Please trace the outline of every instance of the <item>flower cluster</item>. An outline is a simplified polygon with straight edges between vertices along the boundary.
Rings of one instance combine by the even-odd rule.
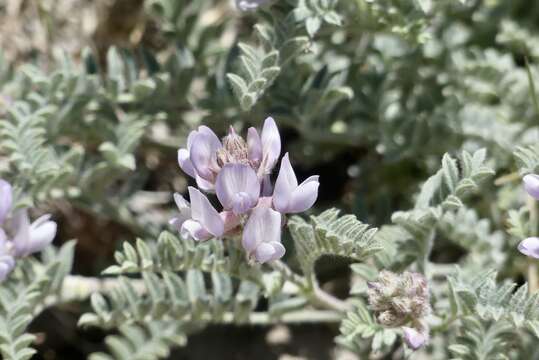
[[[539,237],[530,237],[521,241],[518,246],[518,250],[525,255],[534,258],[539,259]],[[539,175],[533,174],[527,174],[523,179],[524,187],[527,193],[535,199],[539,201]]]
[[[368,283],[368,298],[371,309],[378,314],[377,319],[383,326],[392,327],[402,327],[405,342],[411,349],[417,349],[422,346],[428,341],[429,335],[429,329],[423,319],[431,313],[430,299],[429,292],[426,279],[421,273],[405,272],[399,275],[388,271],[381,271],[377,281]]]
[[[171,224],[177,228],[182,237],[202,241],[215,237],[242,233],[242,245],[250,257],[261,263],[278,259],[284,255],[285,249],[281,243],[281,229],[284,223],[284,215],[306,211],[315,203],[318,195],[318,176],[311,176],[299,185],[287,152],[283,157],[274,187],[271,181],[271,174],[280,157],[281,149],[280,135],[275,121],[270,117],[265,120],[261,134],[254,128],[249,128],[246,141],[231,128],[221,142],[212,130],[205,126],[201,126],[189,134],[186,147],[178,150],[178,161],[182,170],[195,179],[198,188],[188,186],[190,204],[179,194],[173,195],[180,214],[171,220]],[[215,194],[223,208],[222,212],[217,211],[203,192]]]
[[[0,178],[0,281],[3,281],[15,267],[16,259],[21,258],[42,250],[51,243],[56,234],[57,227],[56,223],[50,220],[50,215],[43,215],[31,224],[26,209],[13,210],[13,191],[11,185]]]

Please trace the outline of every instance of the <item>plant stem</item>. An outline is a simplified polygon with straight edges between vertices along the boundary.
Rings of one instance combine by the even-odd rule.
[[[345,313],[352,310],[352,306],[344,301],[326,292],[319,287],[317,282],[313,290],[312,301],[316,304],[327,309],[331,309],[337,311],[341,313]]]
[[[536,292],[539,287],[539,280],[537,272],[536,260],[532,258],[528,258],[527,274],[528,284],[529,293],[532,294]],[[535,200],[531,196],[527,196],[527,204],[529,209],[530,215],[529,225],[530,231],[530,235],[534,235],[537,234],[538,226],[538,217],[537,208]]]
[[[37,309],[37,312],[41,312],[44,308],[62,303],[86,300],[95,292],[105,292],[118,286],[118,281],[114,278],[107,278],[103,279],[73,275],[69,275],[64,280],[61,291],[59,296],[52,296],[46,299],[44,304]],[[254,312],[249,315],[246,325],[262,325],[284,323],[292,324],[309,323],[339,323],[342,319],[342,312],[334,310],[320,310],[308,309],[289,312],[277,317],[273,316],[266,312]],[[237,323],[234,313],[230,312],[224,314],[223,318],[220,322],[224,324],[233,323]],[[143,281],[133,279],[131,282],[137,292],[142,293],[146,292]],[[332,303],[335,299],[330,295],[322,291],[316,294],[322,299],[325,299],[328,304]]]
[[[342,314],[338,312],[330,310],[300,310],[298,311],[289,312],[277,317],[270,316],[268,312],[255,312],[250,314],[246,325],[263,325],[284,323],[291,324],[320,323],[339,323],[342,319]],[[236,323],[233,313],[225,313],[222,322],[223,324],[232,323]]]
[[[320,288],[316,279],[315,274],[312,274],[308,279],[292,271],[284,262],[277,260],[269,264],[275,270],[280,272],[285,278],[285,279],[290,281],[297,285],[305,294],[309,298],[313,304],[324,308],[342,313],[346,313],[352,309],[351,305],[326,292]]]
[[[302,276],[296,273],[289,268],[287,264],[286,264],[280,260],[279,260],[268,263],[273,269],[279,272],[284,276],[285,280],[290,281],[295,284],[300,288],[304,288],[308,285],[306,279]]]

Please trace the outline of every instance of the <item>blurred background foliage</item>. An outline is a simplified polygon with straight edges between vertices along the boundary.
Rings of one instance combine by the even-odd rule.
[[[285,151],[290,151],[300,179],[311,173],[321,174],[320,196],[313,214],[333,205],[374,226],[382,226],[381,236],[405,238],[392,232],[399,223],[393,212],[413,208],[422,183],[438,170],[443,154],[487,149],[487,164],[497,172],[494,180],[483,182],[462,208],[436,219],[436,239],[430,261],[440,266],[458,262],[470,271],[486,265],[500,269],[500,276],[522,283],[525,263],[514,247],[526,230],[519,220],[525,200],[518,175],[538,170],[537,151],[539,107],[533,84],[537,84],[539,53],[539,3],[521,0],[340,0],[280,0],[255,12],[240,12],[227,0],[4,0],[0,6],[0,174],[17,186],[19,204],[38,204],[56,214],[61,230],[58,243],[77,238],[74,272],[93,277],[114,262],[113,254],[123,241],[157,236],[174,210],[170,194],[185,191],[188,181],[177,167],[176,150],[185,144],[187,132],[204,123],[222,134],[231,123],[239,130],[258,125],[270,114],[280,126]],[[41,358],[74,359],[98,350],[104,333],[76,328],[77,318],[88,306],[79,304],[47,311],[32,325],[47,335],[38,338]],[[324,360],[335,354],[331,339],[338,334],[336,327],[295,328],[293,341],[270,348],[268,358],[290,355]],[[321,282],[346,295],[350,273],[344,261],[319,261]],[[232,337],[237,360],[265,348],[265,330],[237,330]],[[177,358],[196,359],[213,356],[204,352],[208,342],[222,348],[223,328],[210,328]],[[402,269],[402,263],[380,258],[385,267]]]

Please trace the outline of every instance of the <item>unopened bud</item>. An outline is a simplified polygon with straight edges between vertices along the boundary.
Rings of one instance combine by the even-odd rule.
[[[387,271],[382,271],[379,276],[377,281],[368,283],[368,298],[371,309],[379,313],[378,319],[382,325],[394,327],[400,326],[409,321],[418,321],[429,314],[431,310],[429,299],[429,293],[426,280],[420,273],[405,272],[402,274],[397,274]]]

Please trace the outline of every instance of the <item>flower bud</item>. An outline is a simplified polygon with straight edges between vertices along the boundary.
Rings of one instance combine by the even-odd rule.
[[[383,326],[394,327],[401,326],[410,321],[418,321],[430,313],[429,292],[425,278],[420,273],[405,272],[399,275],[388,271],[382,271],[377,281],[368,283],[368,298],[371,309],[379,313],[378,319]]]

